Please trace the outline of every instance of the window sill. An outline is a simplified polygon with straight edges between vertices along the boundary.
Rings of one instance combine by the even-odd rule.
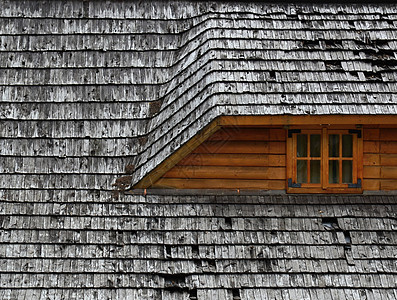
[[[294,193],[299,194],[305,193],[303,194],[362,194],[364,189],[360,188],[330,188],[326,189],[316,188],[308,188],[302,187],[300,188],[288,188],[286,192],[290,194]]]

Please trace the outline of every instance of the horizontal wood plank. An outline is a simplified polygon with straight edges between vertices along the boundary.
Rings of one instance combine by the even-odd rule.
[[[383,180],[380,182],[381,186],[380,189],[383,190],[397,190],[397,180]]]
[[[380,130],[380,140],[385,141],[397,141],[397,129],[395,128],[384,128]]]
[[[245,167],[223,166],[176,166],[162,176],[165,178],[184,178],[188,179],[199,178],[207,179],[214,178],[223,179],[221,178],[230,179],[286,179],[286,169],[283,167]]]
[[[367,178],[374,179],[379,179],[381,175],[381,167],[379,166],[364,166],[363,169],[363,177],[367,179]]]
[[[286,154],[286,142],[275,142],[253,141],[209,141],[205,142],[195,149],[194,153],[251,153],[260,154],[258,153],[267,154]]]
[[[381,154],[380,157],[380,162],[382,166],[397,166],[397,154]]]
[[[364,141],[363,144],[363,153],[374,153],[378,154],[380,148],[379,141]]]
[[[369,190],[373,191],[380,190],[380,180],[378,179],[370,179],[364,178],[363,181],[363,189],[365,190]]]
[[[286,167],[286,156],[281,154],[282,155],[262,154],[211,154],[200,153],[196,154],[191,154],[177,164],[181,165],[222,166],[269,166]]]
[[[382,167],[381,172],[381,178],[384,179],[397,179],[397,167]],[[397,185],[396,188],[397,190]]]
[[[380,153],[393,154],[397,154],[397,142],[387,142],[383,141],[381,142],[380,143]]]
[[[379,139],[380,134],[380,130],[378,129],[368,129],[364,128],[363,131],[363,139],[365,140],[369,140],[378,141]]]
[[[380,165],[380,156],[379,154],[375,154],[367,153],[363,155],[363,165],[366,166],[375,166]]]
[[[286,187],[286,180],[244,180],[222,179],[186,179],[166,178],[162,178],[153,185],[154,188],[166,188],[189,189],[250,189],[273,190],[284,190]]]
[[[281,129],[273,128],[275,129],[263,128],[255,128],[233,127],[226,127],[221,129],[209,138],[208,141],[220,141],[218,140],[227,141],[246,140],[257,141],[285,141],[286,137],[286,129]]]

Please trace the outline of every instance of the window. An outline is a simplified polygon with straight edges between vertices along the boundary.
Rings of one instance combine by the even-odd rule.
[[[323,128],[317,129],[292,129],[288,131],[287,152],[288,157],[287,164],[288,192],[307,193],[330,193],[334,192],[343,193],[356,193],[362,191],[361,183],[362,173],[362,145],[361,130],[353,129],[344,129],[346,130]]]

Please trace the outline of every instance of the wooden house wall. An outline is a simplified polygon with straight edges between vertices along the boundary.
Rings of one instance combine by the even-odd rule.
[[[246,128],[230,127],[222,129],[213,135],[156,182],[153,187],[194,189],[209,188],[286,190],[286,130],[280,127],[272,128]],[[375,126],[366,126],[363,130],[363,189],[368,191],[385,190],[397,190],[397,128],[379,128]]]
[[[364,175],[363,186],[365,190],[397,190],[397,128],[377,128],[377,126],[369,126],[364,129],[364,140],[363,151],[364,169],[363,167]]]
[[[194,188],[209,188],[260,189],[281,190],[285,189],[286,169],[286,130],[281,128],[248,128],[230,127],[219,130],[163,176],[153,187]]]

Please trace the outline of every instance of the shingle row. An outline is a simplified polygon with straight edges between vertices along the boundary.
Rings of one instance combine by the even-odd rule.
[[[182,216],[188,216],[194,218],[206,218],[215,220],[226,217],[235,218],[242,216],[258,222],[275,222],[276,228],[287,228],[291,231],[295,226],[299,231],[305,228],[299,226],[303,222],[318,223],[320,218],[333,216],[341,218],[346,221],[346,225],[351,224],[360,228],[366,228],[361,221],[367,219],[377,219],[380,214],[387,224],[392,224],[397,214],[394,196],[386,196],[384,200],[379,196],[351,196],[325,197],[319,197],[317,201],[311,195],[309,202],[303,197],[297,201],[292,197],[280,196],[282,197],[261,196],[199,196],[186,195],[162,196],[154,195],[142,196],[134,195],[132,200],[128,195],[122,199],[112,202],[105,198],[93,203],[83,201],[88,195],[81,195],[81,201],[76,200],[77,204],[54,200],[49,203],[42,203],[26,199],[21,203],[10,201],[1,203],[0,215],[9,215],[13,214],[23,216],[31,215],[44,216],[49,215],[75,217],[90,217],[99,216],[104,217],[133,216],[137,218],[169,218],[176,219]],[[354,215],[360,223],[352,223],[349,216]],[[323,199],[327,199],[327,203],[321,203]],[[377,201],[384,204],[378,206]],[[291,221],[299,222],[292,225]]]
[[[315,29],[319,27],[325,27],[331,30],[386,30],[391,28],[395,28],[396,15],[391,15],[386,18],[376,20],[366,19],[366,15],[354,15],[346,16],[345,19],[329,19],[329,16],[324,15],[322,19],[312,19],[310,15],[303,14],[299,16],[299,20],[293,20],[277,19],[276,15],[271,16],[274,18],[266,18],[248,13],[240,12],[238,20],[233,18],[235,14],[221,13],[210,13],[189,19],[170,20],[130,19],[116,19],[112,18],[90,19],[76,19],[65,17],[53,18],[49,19],[29,18],[2,17],[2,21],[0,27],[0,34],[5,35],[32,34],[49,35],[66,34],[127,34],[132,32],[140,34],[179,34],[189,30],[191,27],[198,26],[203,22],[214,22],[217,26],[228,28],[233,27],[260,28],[264,28],[268,30],[282,30],[287,27],[293,30],[302,30]],[[253,24],[252,19],[256,21]]]
[[[198,288],[232,288],[236,286],[249,286],[253,288],[284,288],[299,287],[303,284],[306,285],[307,289],[320,287],[349,288],[353,285],[368,289],[374,288],[389,289],[395,288],[395,284],[393,275],[383,274],[361,275],[357,274],[289,274],[282,275],[276,274],[244,274],[237,278],[233,278],[230,274],[220,275],[204,274],[206,275],[192,275],[190,279],[190,284]],[[136,276],[129,274],[118,273],[114,274],[102,274],[98,273],[90,274],[33,274],[27,273],[15,274],[3,273],[0,282],[0,286],[9,286],[9,288],[30,288],[30,282],[34,282],[40,286],[46,285],[49,288],[77,288],[79,282],[85,282],[85,288],[119,288],[125,286],[131,288],[156,288],[159,286],[166,286],[166,279],[158,275],[146,275]],[[8,285],[11,281],[12,286]]]
[[[395,6],[391,4],[378,5],[376,4],[356,5],[346,4],[330,4],[304,5],[278,4],[238,3],[232,6],[228,3],[224,3],[216,1],[210,2],[210,5],[191,1],[186,1],[188,5],[181,6],[178,1],[172,1],[168,3],[156,3],[156,7],[151,3],[143,3],[139,5],[134,5],[130,2],[120,2],[115,4],[99,5],[95,3],[82,3],[78,1],[70,1],[61,4],[57,3],[48,3],[45,1],[37,1],[34,4],[29,1],[5,1],[4,8],[1,13],[0,17],[21,17],[26,16],[44,18],[107,18],[121,19],[130,18],[134,19],[145,18],[157,20],[158,19],[174,19],[178,20],[204,14],[210,12],[235,13],[246,12],[262,16],[269,16],[273,19],[277,16],[281,19],[298,19],[299,16],[306,16],[314,19],[319,18],[325,18],[330,15],[337,19],[342,18],[346,18],[346,15],[357,15],[362,16],[367,19],[387,19],[396,15]]]

